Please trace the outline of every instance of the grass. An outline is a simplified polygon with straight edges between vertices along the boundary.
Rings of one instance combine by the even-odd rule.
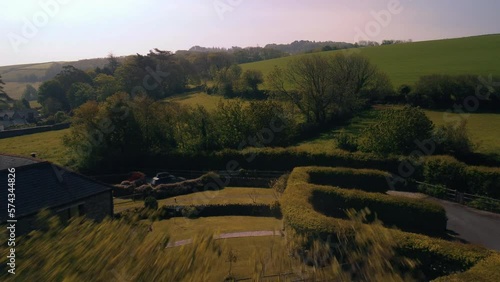
[[[389,75],[395,87],[404,84],[413,84],[421,75],[436,74],[448,74],[452,75],[465,74],[476,74],[481,75],[500,74],[500,56],[498,56],[498,46],[500,46],[500,35],[485,35],[472,37],[421,42],[356,49],[322,52],[317,54],[326,55],[347,52],[359,52],[369,58],[372,62]],[[287,57],[251,63],[241,65],[243,70],[252,69],[260,70],[266,75],[276,66],[284,67],[297,56]]]
[[[190,239],[202,234],[207,236],[225,233],[229,233],[251,231],[273,231],[282,229],[282,221],[274,218],[242,216],[223,216],[219,217],[210,217],[194,219],[180,218],[174,218],[167,220],[157,221],[153,223],[153,230],[149,236],[151,238],[158,235],[169,234],[171,242],[187,239]],[[276,252],[285,253],[284,240],[278,236],[267,236],[263,237],[251,237],[217,240],[224,252],[220,258],[222,262],[226,261],[228,251],[232,250],[238,259],[233,263],[232,270],[233,275],[238,278],[251,278],[256,255],[269,256],[271,252]],[[228,273],[230,263],[226,262],[227,267],[222,267],[214,268],[211,274],[210,281],[223,281]],[[176,254],[181,247],[167,249],[167,253]],[[273,274],[278,273],[279,269],[274,269],[270,266],[268,273]]]
[[[235,99],[227,99],[219,95],[209,95],[203,92],[193,92],[195,93],[182,94],[171,97],[163,100],[169,102],[176,102],[180,104],[193,107],[197,107],[199,105],[205,107],[208,111],[212,111],[216,109],[220,101],[224,101],[231,100],[237,100]],[[240,100],[244,103],[246,101]]]
[[[441,111],[424,110],[429,119],[437,126],[464,118],[467,120],[467,129],[473,141],[478,144],[477,152],[488,154],[500,154],[500,143],[497,141],[500,140],[500,114],[480,113],[473,113],[469,115],[465,115],[453,114]],[[323,133],[317,138],[297,144],[297,148],[310,152],[317,151],[323,151],[336,147],[334,139],[335,135],[342,129],[349,133],[356,135],[364,128],[370,124],[376,122],[377,113],[388,106],[378,106],[371,110],[365,112],[355,118],[347,125],[343,127],[336,128],[330,131]]]
[[[216,217],[203,217],[195,219],[190,219],[182,217],[173,218],[166,220],[156,221],[152,223],[153,235],[160,233],[169,234],[171,237],[171,241],[176,241],[190,239],[196,235],[201,233],[216,234],[240,232],[253,231],[268,231],[281,230],[282,226],[282,221],[272,217],[231,216],[218,216]]]
[[[259,203],[270,204],[275,201],[272,189],[258,188],[230,187],[225,187],[227,188],[217,191],[206,191],[160,200],[158,200],[158,206],[169,205],[189,205],[212,204],[243,203],[246,204],[250,204],[254,202]],[[116,213],[132,208],[144,206],[144,201],[141,200],[137,201],[118,199],[114,199],[115,208],[114,209]]]
[[[69,161],[66,147],[63,145],[62,140],[63,136],[69,132],[68,128],[63,130],[46,132],[15,137],[10,138],[0,139],[0,152],[24,156],[30,156],[32,152],[36,152],[38,158],[44,159],[60,165],[66,165]]]
[[[13,99],[18,100],[22,98],[22,95],[27,85],[30,84],[37,89],[42,84],[39,82],[30,83],[20,82],[11,82],[5,81],[4,91]],[[3,80],[3,75],[2,78]]]

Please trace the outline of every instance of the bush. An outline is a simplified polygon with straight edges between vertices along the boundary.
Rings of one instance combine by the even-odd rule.
[[[279,208],[279,203],[276,207],[276,203],[270,205],[264,204],[247,204],[235,203],[233,204],[219,204],[197,205],[193,205],[185,207],[179,212],[175,206],[163,206],[160,210],[160,214],[171,214],[174,216],[182,216],[190,218],[200,217],[221,216],[260,216],[281,218],[281,212]]]
[[[469,193],[482,195],[496,199],[500,199],[500,168],[469,166],[466,170],[467,185]]]
[[[392,176],[389,173],[377,170],[365,169],[337,168],[320,168],[318,167],[309,169],[310,184],[314,184],[334,186],[342,188],[362,190],[368,192],[375,192],[384,193],[388,191],[388,186],[387,179]]]
[[[466,187],[465,175],[466,169],[466,165],[460,162],[454,158],[449,156],[433,156],[425,158],[423,166],[423,178],[426,183],[443,185],[447,188],[461,191],[465,193]]]
[[[439,185],[424,185],[420,184],[422,185],[418,185],[418,191],[425,194],[438,198],[443,199],[445,198],[447,194],[446,187]]]
[[[469,206],[478,209],[492,212],[496,213],[500,213],[500,201],[484,198],[478,198],[466,204]]]
[[[467,121],[464,119],[457,124],[449,123],[442,125],[438,127],[434,134],[434,139],[438,141],[439,144],[437,149],[440,153],[454,155],[466,155],[472,153],[476,147],[470,138],[467,131]]]
[[[340,149],[345,150],[351,152],[357,151],[358,147],[357,143],[356,138],[348,134],[343,130],[342,130],[336,135],[335,139],[337,143],[337,147]]]
[[[408,154],[416,149],[415,141],[420,140],[426,140],[432,137],[433,124],[422,110],[417,108],[407,106],[401,109],[394,109],[384,110],[381,114],[377,122],[367,127],[362,133],[359,140],[359,147],[361,151],[368,152],[372,152],[382,154]]]
[[[151,197],[146,197],[144,201],[144,207],[147,209],[151,209],[155,210],[158,209],[158,203],[156,198],[149,196]]]
[[[186,206],[188,207],[184,207],[181,211],[182,216],[188,218],[193,219],[198,217],[199,216],[199,212],[197,208],[194,206]]]

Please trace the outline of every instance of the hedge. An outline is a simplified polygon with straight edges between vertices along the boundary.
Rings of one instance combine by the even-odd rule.
[[[498,254],[481,247],[446,241],[441,239],[433,238],[421,234],[409,233],[393,229],[389,229],[398,243],[396,250],[399,255],[415,259],[421,264],[418,269],[427,281],[442,276],[465,271],[466,278],[457,281],[476,281],[486,275],[494,275],[494,270],[500,267],[498,259],[491,258],[492,254]],[[308,172],[316,168],[298,167],[293,170],[288,180],[287,187],[281,201],[281,207],[285,225],[297,232],[311,236],[325,238],[348,237],[354,235],[350,221],[345,219],[329,217],[315,210],[311,202],[313,191],[319,187],[308,182],[312,181]],[[477,274],[476,267],[486,274]],[[489,268],[480,266],[485,263]],[[444,277],[441,281],[448,281]]]
[[[329,216],[342,216],[344,211],[351,208],[358,210],[368,207],[371,212],[387,226],[395,226],[403,230],[413,232],[428,234],[443,234],[446,230],[447,219],[445,209],[438,204],[421,200],[399,197],[376,193],[369,193],[358,190],[348,190],[329,187],[318,187],[313,190],[311,200],[315,209]]]
[[[433,156],[429,157],[426,157],[423,163],[423,175],[422,177],[425,182],[432,184],[440,184],[445,186],[450,189],[458,190],[464,192],[500,199],[500,168],[494,167],[468,166],[452,157],[448,156]]]
[[[500,271],[498,271],[500,264],[500,253],[492,253],[491,255],[485,258],[468,270],[464,272],[441,277],[433,281],[440,282],[471,282],[469,281],[481,282],[500,281]]]
[[[500,199],[500,168],[469,166],[466,171],[466,178],[468,189],[471,193],[482,195],[489,197]]]
[[[378,170],[366,169],[338,168],[317,168],[309,172],[310,180],[310,184],[328,185],[351,189],[359,189],[368,192],[375,192],[386,193],[389,187],[387,180],[392,175],[386,172]]]
[[[186,180],[181,182],[169,184],[161,184],[153,188],[151,185],[143,185],[139,187],[134,189],[134,193],[142,193],[146,196],[152,196],[157,199],[161,199],[203,191],[212,190],[216,190],[224,188],[218,174],[211,172],[213,173],[208,173],[198,178],[190,180]]]

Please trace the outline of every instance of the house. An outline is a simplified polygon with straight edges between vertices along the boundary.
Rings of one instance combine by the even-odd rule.
[[[0,110],[0,127],[7,129],[10,127],[18,125],[25,125],[30,123],[34,123],[39,119],[39,114],[36,110],[30,109],[26,109],[24,110]]]
[[[64,222],[72,217],[83,216],[99,221],[108,216],[113,216],[113,207],[112,186],[98,182],[90,178],[43,160],[10,155],[0,154],[0,179],[5,183],[0,191],[0,198],[3,202],[0,206],[0,224],[6,223],[9,219],[8,214],[8,190],[9,168],[15,168],[15,184],[14,188],[15,200],[13,204],[15,207],[16,231],[24,233],[34,229],[36,225],[36,216],[39,211],[46,208],[59,215]]]

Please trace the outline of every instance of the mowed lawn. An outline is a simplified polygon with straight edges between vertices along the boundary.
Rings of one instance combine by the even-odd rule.
[[[394,86],[397,87],[402,84],[412,84],[417,81],[420,76],[432,74],[448,74],[452,75],[465,74],[476,74],[481,75],[500,74],[500,56],[498,56],[498,46],[500,46],[500,35],[485,35],[472,37],[421,42],[364,48],[315,53],[324,56],[339,53],[346,53],[355,52],[366,56],[383,71],[389,75]],[[293,56],[245,64],[241,65],[243,70],[252,69],[261,70],[266,76],[275,66],[286,67],[290,60],[302,56],[309,56],[310,54]]]
[[[255,203],[270,204],[276,200],[273,189],[265,188],[228,187],[217,191],[206,191],[164,199],[158,201],[158,206],[169,205],[180,205],[184,206],[193,205],[220,204],[237,203],[248,204]],[[144,202],[141,200],[137,201],[133,201],[129,199],[114,199],[114,210],[116,214],[127,209],[144,206]]]
[[[64,130],[52,131],[27,135],[9,138],[0,139],[0,152],[24,156],[30,156],[33,152],[37,154],[37,158],[47,160],[60,165],[66,165],[69,160],[67,148],[63,144],[63,136],[69,132],[69,128]]]

